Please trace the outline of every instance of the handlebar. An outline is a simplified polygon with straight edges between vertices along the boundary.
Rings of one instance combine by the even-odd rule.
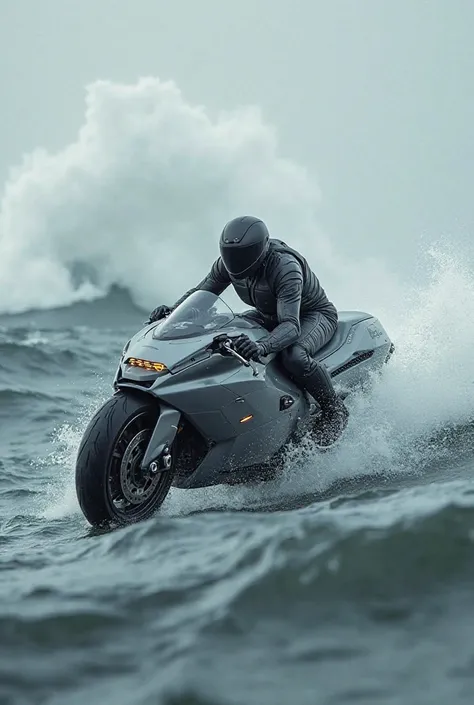
[[[253,376],[258,376],[259,372],[254,362],[246,359],[238,353],[231,347],[231,342],[229,338],[223,342],[223,346],[225,347],[227,351],[237,359],[244,365],[247,367],[251,367],[253,371]]]

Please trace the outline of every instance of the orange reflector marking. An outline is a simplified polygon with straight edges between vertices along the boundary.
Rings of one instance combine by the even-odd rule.
[[[248,415],[244,417],[240,420],[240,423],[243,423],[247,422],[253,418],[253,415]]]

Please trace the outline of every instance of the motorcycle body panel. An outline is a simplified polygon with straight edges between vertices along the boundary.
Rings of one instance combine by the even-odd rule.
[[[316,402],[291,380],[280,365],[278,356],[271,355],[255,365],[258,374],[234,356],[216,351],[214,344],[217,336],[232,337],[244,333],[256,341],[267,335],[265,329],[244,317],[234,314],[220,298],[208,292],[195,292],[167,320],[148,325],[131,339],[124,350],[114,381],[115,389],[135,389],[154,397],[161,408],[160,417],[146,453],[144,465],[157,458],[165,446],[173,443],[180,424],[189,424],[198,432],[207,449],[197,466],[174,478],[174,486],[192,488],[227,482],[232,473],[270,462],[286,445],[301,423],[317,410]],[[355,312],[340,312],[338,328],[332,340],[317,353],[317,359],[327,366],[338,392],[343,396],[369,379],[374,370],[380,370],[393,349],[392,342],[380,322],[369,313]],[[136,360],[163,365],[165,369],[160,372],[136,366]],[[212,316],[201,312],[212,306]]]

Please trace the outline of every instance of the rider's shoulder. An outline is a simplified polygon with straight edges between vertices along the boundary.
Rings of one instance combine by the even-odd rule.
[[[301,269],[301,265],[296,255],[295,255],[284,241],[271,239],[270,241],[269,256],[267,261],[270,268],[279,268],[283,266],[292,269]]]

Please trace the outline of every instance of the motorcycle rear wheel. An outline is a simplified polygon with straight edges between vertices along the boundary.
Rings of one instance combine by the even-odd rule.
[[[152,474],[149,470],[142,471],[140,465],[157,420],[159,412],[159,407],[143,395],[119,391],[99,408],[87,426],[78,450],[76,465],[76,493],[81,510],[90,524],[97,526],[111,523],[128,524],[144,520],[152,515],[164,501],[173,481],[175,462],[173,450],[171,468]]]

